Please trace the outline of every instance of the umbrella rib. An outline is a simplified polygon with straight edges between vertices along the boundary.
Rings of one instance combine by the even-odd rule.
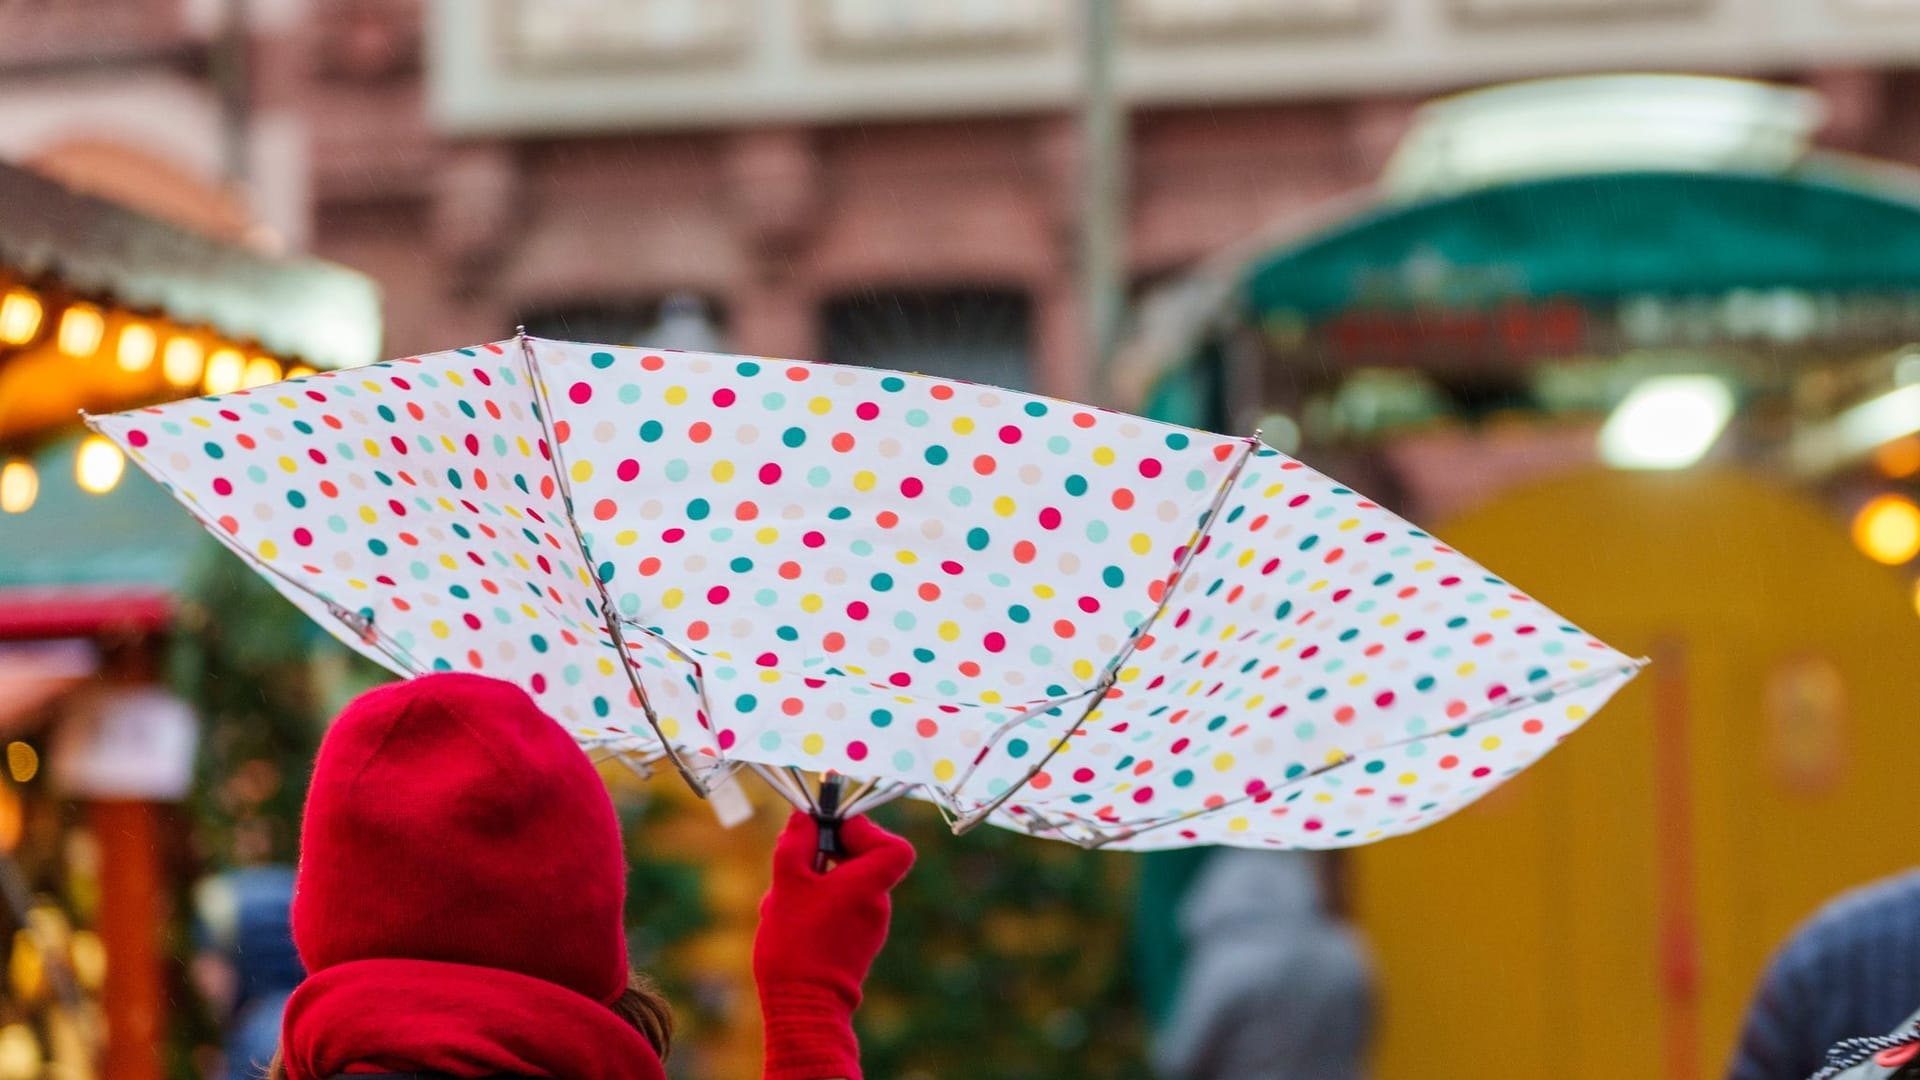
[[[1100,688],[1096,686],[1075,693],[1046,699],[1022,708],[1015,715],[998,726],[969,764],[966,771],[947,792],[948,797],[956,800],[979,766],[1006,735],[1019,726],[1039,715],[1086,697]]]
[[[516,334],[532,391],[536,399],[538,418],[549,449],[548,466],[561,496],[565,516],[586,570],[600,598],[599,616],[607,629],[630,685],[639,701],[644,716],[672,764],[696,794],[705,799],[708,793],[708,786],[694,771],[666,734],[632,661],[620,626],[621,620],[613,615],[614,604],[605,584],[593,570],[594,563],[575,513],[569,477],[564,464],[564,454],[552,428],[551,403],[532,342],[521,326]]]
[[[1123,647],[1108,663],[1100,681],[1093,689],[1088,705],[1060,737],[1052,741],[1047,752],[1014,783],[989,802],[966,814],[951,826],[955,835],[962,835],[976,827],[1026,786],[1060,752],[1112,689],[1122,668],[1170,605],[1176,591],[1209,536],[1236,481],[1261,443],[1256,436],[1242,439],[1244,449],[1222,480],[1211,501],[1205,517],[1190,538],[1187,548],[1170,574],[1157,607],[1132,633]]]
[[[781,769],[756,762],[749,762],[748,767],[758,775],[784,799],[790,803],[798,810],[811,813],[814,808],[810,799],[805,796],[803,790],[795,788],[792,782]]]

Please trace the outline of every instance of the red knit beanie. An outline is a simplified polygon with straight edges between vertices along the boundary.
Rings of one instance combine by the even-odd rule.
[[[478,676],[442,673],[397,683],[363,694],[344,711],[321,744],[307,801],[292,918],[293,937],[309,973],[361,959],[439,960],[522,973],[609,1004],[624,991],[628,969],[622,917],[626,868],[618,823],[608,795],[588,758],[563,729],[513,684]]]

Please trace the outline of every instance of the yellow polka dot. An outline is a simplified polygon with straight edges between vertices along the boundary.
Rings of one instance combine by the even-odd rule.
[[[1136,533],[1131,538],[1129,544],[1130,549],[1134,554],[1143,556],[1149,554],[1152,549],[1152,538],[1146,533]]]
[[[1032,590],[1035,596],[1040,599],[1051,599],[1056,595],[1056,591],[1050,586],[1045,584],[1036,584]]]
[[[999,704],[1002,700],[1002,695],[997,691],[988,690],[980,693],[980,700],[986,704]]]
[[[1417,774],[1409,772],[1401,774],[1398,778],[1398,783],[1404,786],[1409,786],[1417,782]]]
[[[1397,624],[1402,617],[1396,613],[1389,613],[1380,620],[1379,625],[1383,627],[1390,627]]]
[[[602,657],[597,662],[597,667],[601,675],[606,676],[613,675],[615,668],[613,662],[609,659]]]
[[[1264,489],[1262,494],[1264,498],[1270,499],[1280,494],[1285,491],[1286,487],[1285,483],[1275,483],[1268,486]]]
[[[1010,517],[1016,512],[1017,504],[1010,496],[1002,495],[994,499],[993,506],[995,513],[1003,517]]]
[[[356,590],[365,590],[369,587],[367,582],[356,578],[347,580],[349,587]],[[268,544],[263,546],[270,546],[270,541]]]
[[[1342,763],[1347,759],[1347,755],[1343,750],[1336,748],[1332,748],[1327,751],[1324,760],[1331,765],[1336,765]]]
[[[449,512],[453,512],[455,508],[453,503],[448,499],[444,497],[440,497],[437,501],[439,506],[444,510]]]
[[[359,515],[362,520],[367,523],[374,523],[377,519],[377,515],[371,506],[362,506],[359,510]]]
[[[1120,671],[1117,677],[1117,681],[1121,683],[1129,683],[1137,680],[1141,674],[1141,669],[1137,666],[1130,666]]]
[[[660,733],[669,738],[676,737],[681,729],[678,721],[671,717],[662,717],[659,722]]]
[[[1235,762],[1234,756],[1229,753],[1221,753],[1214,757],[1212,764],[1216,771],[1224,772],[1230,770],[1233,766]]]
[[[1092,456],[1095,463],[1102,466],[1111,466],[1116,459],[1116,453],[1109,447],[1101,446],[1094,449]]]
[[[440,440],[443,448],[449,452],[457,452],[459,448],[455,442],[450,436],[442,435]]]
[[[664,401],[669,405],[676,406],[682,404],[687,400],[688,394],[684,386],[675,385],[668,388],[663,395]]]
[[[1324,792],[1319,792],[1314,797],[1314,801],[1323,804],[1332,803],[1333,797],[1330,793]]]
[[[1413,569],[1420,572],[1432,570],[1436,565],[1434,561],[1430,560],[1422,560],[1414,564]]]
[[[623,530],[615,535],[615,542],[617,546],[630,546],[637,542],[638,533],[633,530]]]
[[[370,456],[379,456],[380,449],[378,443],[369,437],[368,439],[363,440],[363,450]]]
[[[960,628],[956,622],[950,621],[942,621],[937,628],[937,635],[942,641],[951,642],[957,640],[960,634]]]
[[[903,565],[912,565],[918,562],[918,557],[914,552],[906,550],[902,550],[896,553],[896,560]]]
[[[450,569],[458,569],[458,561],[450,554],[442,554],[439,559],[440,564],[445,568]]]
[[[678,588],[670,588],[663,593],[661,597],[662,607],[668,610],[676,609],[682,602],[684,598],[683,592]]]
[[[710,470],[713,480],[720,483],[730,482],[735,473],[735,466],[731,461],[721,460],[714,463]]]
[[[1348,519],[1342,522],[1338,527],[1342,531],[1349,531],[1357,527],[1360,523],[1359,519]]]
[[[274,559],[277,555],[277,547],[272,540],[263,540],[258,547],[259,554],[264,558],[269,559]]]
[[[1249,820],[1243,816],[1237,816],[1230,819],[1227,826],[1229,831],[1236,833],[1247,831],[1250,826]]]
[[[537,619],[539,616],[537,611],[529,604],[523,603],[520,609],[521,613],[528,619]]]
[[[757,542],[763,545],[770,545],[776,543],[779,538],[779,529],[769,526],[757,530],[755,537]]]
[[[1253,549],[1249,548],[1243,550],[1237,561],[1239,566],[1243,568],[1249,566],[1256,557],[1256,553]]]
[[[284,471],[291,474],[296,472],[298,467],[294,459],[288,456],[283,456],[278,459],[278,466]]]
[[[1263,694],[1255,694],[1243,703],[1243,707],[1249,711],[1257,710],[1265,700]]]
[[[1511,613],[1510,609],[1500,608],[1489,611],[1488,617],[1492,619],[1504,619],[1510,617]]]
[[[800,604],[803,611],[809,613],[816,613],[823,608],[823,598],[819,595],[810,593],[802,597]]]
[[[1363,673],[1357,673],[1349,677],[1348,682],[1348,686],[1357,687],[1363,685],[1367,680],[1367,676]]]
[[[1501,744],[1499,736],[1489,735],[1481,741],[1481,748],[1488,751],[1497,750]]]
[[[822,736],[816,733],[810,733],[803,738],[801,743],[802,751],[810,755],[817,755],[824,749],[825,741]]]
[[[816,415],[825,415],[831,411],[832,405],[831,400],[825,397],[816,397],[811,399],[808,405],[809,411]]]
[[[276,398],[276,402],[285,408],[292,409],[298,407],[298,403],[290,397],[284,396]]]
[[[517,449],[522,457],[530,457],[532,454],[532,447],[524,436],[517,438]]]
[[[465,382],[464,377],[457,372],[449,370],[445,374],[445,378],[453,385],[457,387],[463,387]]]
[[[531,565],[524,555],[520,554],[515,554],[514,559],[517,566],[523,570],[531,569]]]
[[[1588,713],[1584,707],[1578,705],[1568,706],[1565,712],[1565,716],[1569,720],[1578,722],[1584,720]]]
[[[936,762],[933,768],[933,772],[936,779],[942,782],[950,781],[955,774],[955,766],[951,760],[942,759]]]
[[[1084,680],[1092,678],[1094,671],[1093,663],[1083,658],[1075,661],[1072,666],[1072,670],[1076,678]]]
[[[444,620],[434,620],[430,625],[430,632],[437,638],[444,639],[448,637],[450,633],[449,625]]]
[[[974,419],[964,416],[954,418],[951,425],[953,431],[960,435],[967,435],[976,429]]]
[[[1476,665],[1471,662],[1467,662],[1460,665],[1456,668],[1456,673],[1460,676],[1464,677],[1472,675],[1476,669]]]
[[[194,425],[204,429],[211,428],[211,422],[203,417],[194,417],[189,421]]]
[[[591,462],[584,460],[578,460],[570,467],[570,475],[575,482],[586,482],[593,476],[593,468]]]
[[[871,470],[860,470],[853,476],[853,485],[856,490],[863,492],[871,491],[876,485],[876,475]]]
[[[1323,579],[1315,582],[1309,586],[1309,591],[1315,592],[1322,591],[1328,587],[1329,583],[1327,580]]]
[[[759,675],[759,680],[764,684],[770,684],[780,682],[781,676],[779,672],[771,670],[762,670]]]

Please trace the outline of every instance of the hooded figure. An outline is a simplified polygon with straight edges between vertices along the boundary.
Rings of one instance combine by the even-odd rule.
[[[623,916],[627,870],[615,810],[592,764],[561,727],[512,684],[470,675],[433,675],[376,689],[348,706],[322,743],[308,797],[292,915],[293,937],[309,975],[286,1004],[278,1075],[297,1080],[387,1073],[451,1078],[538,1077],[556,1080],[662,1080],[672,1023],[666,1004],[629,971]],[[850,1023],[861,983],[886,934],[889,891],[912,863],[912,848],[861,818],[845,824],[847,860],[823,874],[792,855],[815,837],[812,820],[800,815],[783,836],[754,958],[768,1035],[769,1077],[794,1080],[858,1079],[858,1060]]]
[[[1372,1008],[1368,960],[1356,934],[1325,912],[1314,856],[1301,852],[1221,849],[1200,872],[1181,909],[1180,927],[1188,952],[1171,1017],[1153,1048],[1157,1072],[1170,1080],[1353,1080],[1363,1074]]]

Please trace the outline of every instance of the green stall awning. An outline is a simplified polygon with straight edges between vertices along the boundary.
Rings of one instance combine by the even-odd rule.
[[[1636,296],[1687,296],[1784,287],[1821,294],[1920,291],[1920,187],[1890,185],[1859,171],[1809,165],[1789,174],[1634,172],[1552,177],[1490,187],[1413,203],[1382,203],[1336,226],[1256,257],[1244,270],[1240,300],[1251,319],[1287,316],[1315,320],[1354,309],[1483,307],[1513,300],[1565,298],[1606,303]]]

